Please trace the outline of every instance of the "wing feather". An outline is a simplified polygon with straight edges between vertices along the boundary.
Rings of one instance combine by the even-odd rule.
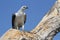
[[[12,28],[16,28],[14,27],[15,17],[16,17],[14,13],[12,16]]]

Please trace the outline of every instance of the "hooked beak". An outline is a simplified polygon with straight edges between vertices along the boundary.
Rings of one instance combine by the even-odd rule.
[[[25,8],[28,9],[28,7]]]

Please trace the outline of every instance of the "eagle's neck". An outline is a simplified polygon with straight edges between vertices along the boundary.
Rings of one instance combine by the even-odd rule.
[[[24,15],[24,12],[25,11],[21,10],[16,13],[14,14],[17,16]]]
[[[22,9],[18,10],[18,13],[23,12],[26,10],[21,8]]]

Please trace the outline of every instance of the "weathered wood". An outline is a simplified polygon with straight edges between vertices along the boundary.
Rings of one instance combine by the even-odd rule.
[[[25,31],[22,32],[18,30],[14,29],[11,29],[9,30],[2,36],[0,40],[20,40],[24,38],[30,38],[28,37],[33,38],[34,38],[34,34],[29,32],[23,32]]]

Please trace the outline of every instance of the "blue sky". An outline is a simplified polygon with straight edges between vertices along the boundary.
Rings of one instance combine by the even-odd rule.
[[[34,27],[35,29],[35,26],[39,23],[42,18],[48,11],[53,5],[56,0],[0,0],[0,37],[9,29],[10,29],[12,25],[11,26],[11,22],[12,14],[16,13],[20,8],[21,6],[26,5],[27,5],[29,9],[26,10],[27,18],[25,26],[25,31],[29,31],[33,29]],[[59,40],[60,38],[60,33],[59,33],[55,36],[54,40]]]

